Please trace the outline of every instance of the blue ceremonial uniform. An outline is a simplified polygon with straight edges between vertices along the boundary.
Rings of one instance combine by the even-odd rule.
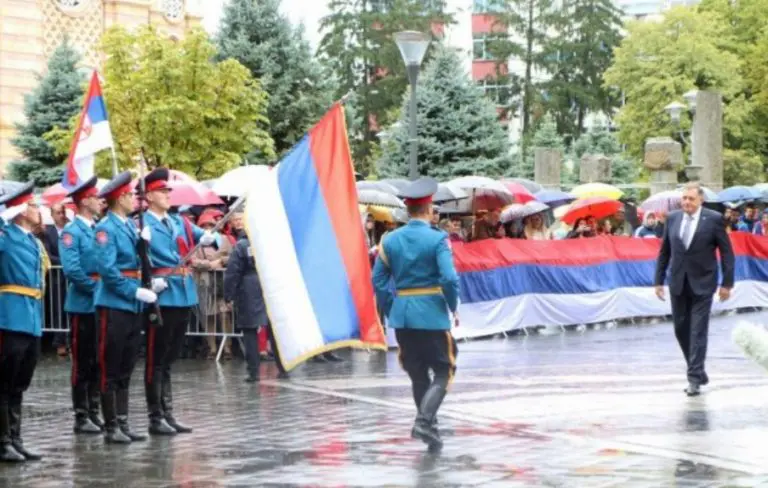
[[[140,302],[136,299],[136,292],[140,285],[138,274],[140,267],[136,247],[139,236],[138,231],[133,221],[129,219],[124,219],[109,211],[107,215],[96,227],[95,238],[95,255],[97,267],[102,283],[96,292],[95,299],[96,306],[120,310],[138,314],[141,310]],[[126,276],[126,274],[135,274],[135,276]]]
[[[432,450],[442,448],[442,440],[436,427],[436,415],[456,371],[457,348],[450,331],[451,327],[449,311],[455,312],[458,305],[459,281],[446,233],[431,227],[431,197],[438,189],[438,183],[432,178],[423,178],[409,184],[401,193],[412,217],[407,225],[386,235],[380,243],[378,257],[374,267],[373,279],[377,300],[388,319],[388,326],[394,328],[399,347],[399,361],[411,380],[413,397],[418,412],[411,435],[422,440]],[[395,292],[390,290],[393,281]]]
[[[95,230],[81,218],[77,217],[63,229],[59,242],[59,250],[63,271],[68,283],[67,292],[64,309],[67,313],[90,314],[95,313],[94,297],[98,287],[99,283],[95,276],[98,272],[98,262],[95,246]]]
[[[182,239],[190,249],[197,243],[204,231],[195,225],[191,225],[194,242],[189,243],[181,216],[168,214],[168,226],[159,217],[148,211],[144,215],[144,225],[150,227],[152,236],[149,248],[149,255],[154,271],[152,276],[165,278],[169,287],[159,294],[158,302],[161,307],[191,307],[198,304],[198,296],[195,282],[188,268],[178,269],[182,257],[177,239]]]
[[[44,287],[44,278],[47,272],[45,265],[47,257],[41,243],[34,235],[15,224],[9,224],[1,231],[0,238],[0,330],[25,333],[37,337],[42,336],[42,298]]]
[[[454,264],[446,233],[432,228],[429,223],[419,220],[411,220],[406,226],[387,234],[380,244],[379,255],[374,267],[373,277],[377,300],[388,319],[388,326],[395,329],[406,328],[433,330],[450,330],[451,325],[448,311],[455,312],[458,304],[459,280]],[[394,282],[395,291],[394,296],[390,288],[390,276]]]

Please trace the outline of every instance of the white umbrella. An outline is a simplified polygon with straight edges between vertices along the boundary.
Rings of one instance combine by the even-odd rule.
[[[439,183],[437,191],[433,197],[433,200],[438,203],[445,202],[455,201],[469,198],[470,195],[464,190],[455,184],[449,183]]]
[[[369,205],[374,205],[398,208],[404,208],[405,206],[402,201],[393,195],[379,190],[367,189],[358,190],[358,200],[360,204]]]
[[[218,196],[231,197],[239,197],[246,193],[255,179],[259,178],[265,165],[249,165],[247,166],[241,166],[226,173],[216,180],[213,184],[211,188]]]
[[[356,183],[357,191],[364,190],[375,190],[384,192],[393,195],[397,196],[399,192],[398,188],[384,181],[360,181]]]
[[[496,180],[490,178],[479,176],[465,176],[450,181],[449,184],[459,188],[467,192],[471,198],[445,205],[445,207],[464,213],[472,213],[477,210],[498,208],[514,202],[514,196],[504,184]]]

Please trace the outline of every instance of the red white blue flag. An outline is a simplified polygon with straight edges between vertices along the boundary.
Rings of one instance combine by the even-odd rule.
[[[96,153],[104,149],[114,147],[113,140],[108,120],[107,112],[97,72],[93,71],[83,109],[78,124],[62,179],[62,186],[67,189],[71,189],[94,176],[94,157]]]

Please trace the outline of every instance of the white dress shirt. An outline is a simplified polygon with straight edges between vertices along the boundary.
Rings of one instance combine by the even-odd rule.
[[[690,228],[688,238],[684,245],[686,249],[689,247],[693,237],[697,229],[700,219],[702,211],[701,205],[692,215],[683,212],[681,225],[680,228],[680,237],[682,241],[683,236],[686,225],[686,222],[690,217],[692,220],[689,225]]]

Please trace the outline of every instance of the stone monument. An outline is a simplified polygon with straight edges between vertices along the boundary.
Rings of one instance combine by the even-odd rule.
[[[644,165],[650,172],[650,191],[652,195],[664,191],[673,190],[678,186],[677,169],[683,164],[682,145],[669,137],[657,137],[648,139],[645,144],[645,150]]]
[[[586,154],[582,156],[580,163],[579,180],[581,184],[588,183],[598,182],[605,183],[610,183],[612,175],[612,160],[608,157],[602,154]]]
[[[535,154],[534,180],[541,185],[545,189],[561,189],[561,167],[563,163],[562,153],[559,149],[545,148],[534,148]]]
[[[696,96],[695,113],[692,134],[692,161],[694,167],[700,167],[700,181],[702,185],[711,189],[716,192],[722,190],[723,186],[723,116],[722,97],[719,92],[707,91],[698,91]]]

